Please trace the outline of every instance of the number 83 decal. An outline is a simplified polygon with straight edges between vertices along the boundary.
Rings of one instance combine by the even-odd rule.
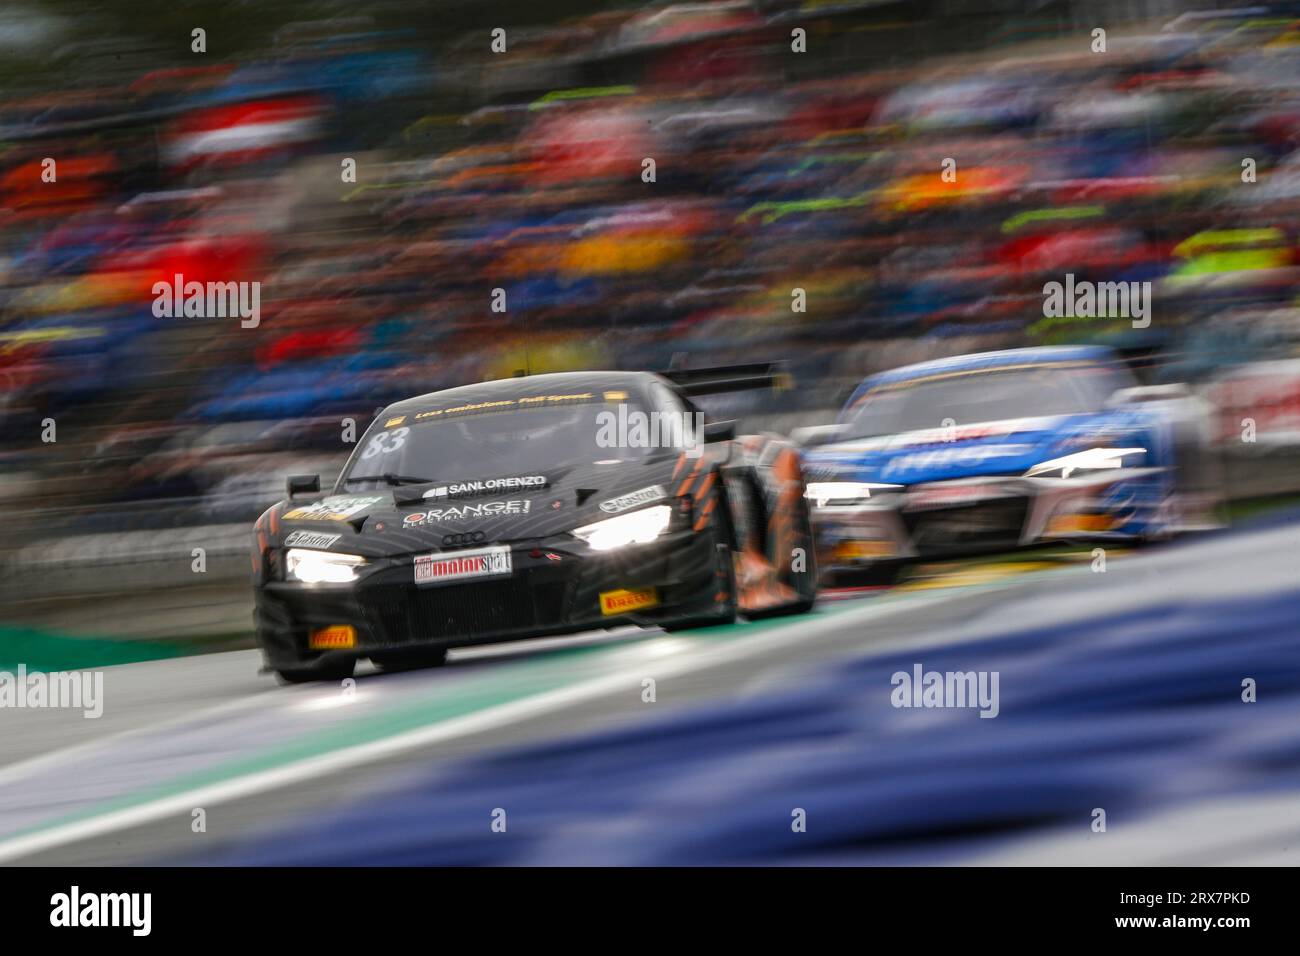
[[[362,454],[362,459],[369,459],[377,455],[395,452],[403,446],[410,431],[409,427],[401,427],[389,432],[380,432],[372,437]]]

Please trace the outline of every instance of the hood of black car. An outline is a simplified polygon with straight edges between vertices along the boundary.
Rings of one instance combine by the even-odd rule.
[[[449,481],[293,499],[280,504],[280,544],[374,556],[433,551],[506,542],[525,542],[564,534],[580,526],[669,499],[677,455],[612,464],[588,465],[526,475],[504,474],[468,475]]]

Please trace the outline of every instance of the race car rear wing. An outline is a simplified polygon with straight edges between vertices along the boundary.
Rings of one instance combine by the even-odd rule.
[[[691,369],[671,369],[657,373],[676,384],[684,394],[691,396],[767,388],[786,389],[793,386],[793,380],[782,362],[773,362]]]

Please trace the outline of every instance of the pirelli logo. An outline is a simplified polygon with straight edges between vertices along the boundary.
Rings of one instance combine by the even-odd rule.
[[[356,644],[356,632],[352,626],[338,625],[317,630],[311,633],[309,643],[311,649],[323,650],[353,648]]]
[[[602,592],[599,596],[602,614],[608,616],[627,613],[655,606],[660,602],[655,588],[644,589],[621,589],[609,592]]]

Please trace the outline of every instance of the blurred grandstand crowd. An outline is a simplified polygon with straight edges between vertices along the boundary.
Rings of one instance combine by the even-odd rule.
[[[280,495],[284,474],[333,470],[346,454],[343,419],[360,435],[378,405],[422,391],[524,371],[788,359],[795,384],[759,410],[824,421],[863,373],[936,355],[1028,344],[1100,340],[1165,354],[1157,375],[1207,387],[1233,369],[1270,359],[1290,384],[1265,390],[1275,425],[1297,429],[1294,288],[1300,178],[1300,16],[1288,7],[1186,14],[1170,3],[1044,4],[1019,14],[1009,4],[977,16],[978,4],[760,2],[620,4],[515,28],[500,4],[430,46],[425,29],[403,29],[397,3],[374,3],[363,17],[337,18],[338,3],[270,4],[301,19],[259,33],[256,8],[246,8],[238,47],[211,32],[199,54],[188,31],[147,70],[136,57],[59,88],[5,90],[0,115],[0,499],[10,549],[69,535],[248,522]],[[1153,282],[1152,326],[1139,332],[1124,318],[1045,319],[1042,286],[1069,273],[1080,279]],[[152,286],[177,274],[196,281],[261,282],[261,322],[154,316]],[[505,30],[505,52],[492,51],[495,26]],[[41,441],[52,418],[58,441]]]

